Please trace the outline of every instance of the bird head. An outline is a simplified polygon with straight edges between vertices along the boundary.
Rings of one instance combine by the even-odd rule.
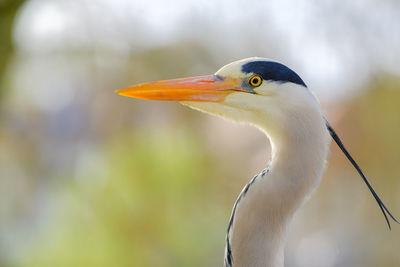
[[[239,122],[251,123],[265,131],[277,144],[281,143],[290,146],[288,140],[307,146],[318,146],[329,143],[325,137],[331,136],[365,182],[378,204],[390,229],[390,224],[387,214],[394,221],[399,223],[385,206],[372,187],[355,161],[346,149],[340,139],[324,117],[318,101],[308,89],[303,81],[294,71],[282,64],[265,58],[254,57],[233,62],[223,67],[212,75],[166,80],[140,84],[116,91],[121,95],[143,99],[179,101],[183,104],[198,110]],[[305,139],[312,140],[312,143],[305,143]],[[311,138],[314,134],[322,138]],[[307,136],[304,140],[302,136]],[[318,155],[308,155],[318,157]]]
[[[282,64],[265,58],[253,57],[233,62],[224,66],[212,75],[194,77],[159,81],[140,84],[116,91],[120,94],[129,97],[145,99],[178,101],[195,109],[235,121],[254,124],[263,128],[279,130],[279,125],[286,129],[288,125],[293,125],[293,119],[299,119],[300,114],[322,118],[319,105],[302,80],[294,71]],[[326,127],[321,119],[322,127]],[[283,131],[279,131],[280,136]]]

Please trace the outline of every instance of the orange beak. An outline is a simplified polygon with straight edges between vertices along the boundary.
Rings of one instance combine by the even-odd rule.
[[[202,76],[186,78],[167,80],[139,84],[123,89],[117,90],[116,92],[121,95],[131,97],[143,99],[162,100],[189,101],[220,102],[224,100],[226,96],[234,92],[247,92],[240,87],[241,83],[241,79],[229,78],[230,77],[225,78],[215,75],[208,75],[206,76]]]

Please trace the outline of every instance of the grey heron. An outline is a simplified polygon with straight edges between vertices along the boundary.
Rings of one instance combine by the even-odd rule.
[[[390,229],[389,217],[399,223],[385,206],[372,187],[355,161],[346,149],[338,136],[325,118],[319,103],[299,75],[283,64],[266,58],[253,57],[233,62],[223,67],[213,75],[158,81],[136,85],[116,91],[121,95],[131,97],[145,99],[178,101],[194,109],[234,121],[254,125],[266,134],[271,144],[271,159],[268,167],[248,182],[239,195],[234,205],[227,229],[225,255],[224,262],[225,266],[259,266],[280,267],[284,266],[284,246],[287,229],[295,212],[318,185],[324,172],[331,136],[358,172],[376,200]]]

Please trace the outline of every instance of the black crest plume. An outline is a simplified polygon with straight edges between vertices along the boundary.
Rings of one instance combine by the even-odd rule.
[[[331,136],[336,143],[345,155],[347,158],[357,171],[363,180],[374,197],[380,208],[385,218],[388,225],[389,229],[391,229],[390,221],[389,220],[387,214],[389,215],[391,219],[395,221],[396,223],[400,223],[399,222],[391,213],[379,197],[372,187],[367,179],[358,165],[349,153],[344,146],[342,142],[336,133],[327,121],[326,120],[326,125],[329,132]]]

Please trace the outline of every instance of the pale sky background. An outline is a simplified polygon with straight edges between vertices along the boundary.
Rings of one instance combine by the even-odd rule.
[[[275,59],[291,66],[322,99],[327,102],[341,100],[354,94],[375,70],[400,75],[398,46],[400,48],[400,2],[396,1],[359,0],[353,1],[299,1],[279,0],[259,1],[223,0],[219,1],[177,0],[134,0],[93,1],[83,0],[30,0],[22,10],[16,23],[15,41],[21,52],[32,54],[48,53],[93,47],[106,50],[124,60],[129,51],[138,51],[187,40],[195,40],[205,45],[222,65],[243,57],[254,56],[269,56],[273,52]],[[221,51],[230,52],[228,59]]]

